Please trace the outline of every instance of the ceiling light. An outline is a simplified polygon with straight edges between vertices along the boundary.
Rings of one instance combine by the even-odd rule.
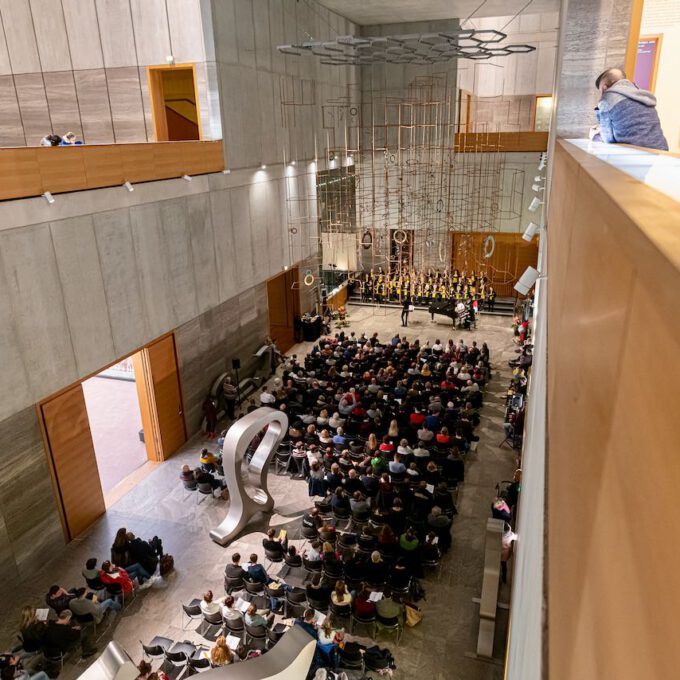
[[[54,204],[55,200],[51,192],[47,191],[42,195],[49,204]]]
[[[182,179],[186,181],[191,182],[193,177],[187,174],[183,174],[185,175],[182,175]]]
[[[543,152],[540,157],[539,165],[538,166],[538,170],[541,171],[546,167],[547,161],[547,153]]]
[[[294,160],[293,159],[290,163],[291,166],[295,166],[296,165],[296,161]]]
[[[542,187],[535,183],[532,186],[532,190],[535,192],[544,191],[546,187]]]
[[[123,187],[127,189],[128,192],[133,192],[134,190],[134,186],[129,181],[125,181],[123,185]]]
[[[231,169],[228,168],[224,170],[223,169],[222,174],[227,175],[231,174]]]
[[[267,166],[265,165],[267,164],[262,163],[260,166],[261,169],[264,170],[265,170]]]

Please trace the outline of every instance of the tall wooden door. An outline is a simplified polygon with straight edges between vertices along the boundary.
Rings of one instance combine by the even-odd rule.
[[[143,350],[148,381],[152,387],[150,397],[153,401],[156,420],[156,426],[154,436],[158,439],[156,448],[158,460],[164,460],[174,453],[187,440],[174,338],[171,334],[153,343]]]
[[[93,523],[105,510],[105,506],[82,386],[80,383],[40,405],[48,452],[51,460],[55,484],[61,505],[64,528],[67,540],[73,539]]]
[[[294,317],[300,314],[299,273],[298,268],[295,267],[271,279],[267,283],[270,335],[275,341],[281,352],[286,352],[295,344],[294,329]]]

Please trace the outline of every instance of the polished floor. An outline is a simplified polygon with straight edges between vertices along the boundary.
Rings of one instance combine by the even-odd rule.
[[[198,504],[195,496],[186,498],[177,476],[182,463],[196,464],[203,437],[197,436],[169,461],[155,468],[146,478],[110,508],[104,516],[82,536],[67,546],[62,557],[47,559],[40,574],[26,582],[23,592],[3,604],[4,617],[0,617],[0,638],[5,646],[10,643],[22,604],[40,604],[49,585],[56,582],[66,587],[80,585],[83,562],[92,555],[106,560],[115,530],[123,526],[143,537],[162,536],[166,550],[175,556],[176,571],[162,584],[141,593],[117,618],[100,643],[102,647],[112,635],[137,662],[141,657],[140,643],[160,634],[175,640],[202,641],[191,627],[184,631],[180,605],[200,596],[208,588],[222,596],[224,567],[233,551],[262,553],[261,541],[267,526],[296,528],[303,510],[310,505],[305,483],[270,473],[268,485],[276,501],[275,513],[252,524],[241,537],[225,550],[210,540],[207,532],[225,516],[228,502],[208,499]],[[441,680],[501,680],[508,611],[500,610],[495,649],[496,663],[473,658],[478,627],[478,606],[472,600],[480,594],[483,567],[484,529],[497,481],[510,478],[516,464],[516,452],[498,446],[503,438],[504,391],[511,375],[506,361],[516,356],[507,317],[484,316],[474,332],[453,331],[449,320],[442,318],[432,323],[427,312],[413,312],[409,329],[401,329],[398,310],[349,307],[350,331],[377,333],[386,341],[397,331],[405,330],[408,338],[420,337],[421,341],[464,337],[489,343],[494,370],[482,414],[479,446],[466,462],[466,479],[458,498],[459,514],[453,526],[453,545],[440,574],[430,574],[424,582],[428,598],[420,604],[425,618],[416,628],[407,628],[397,648],[390,636],[380,637],[380,644],[391,648],[398,662],[396,677]],[[65,679],[76,678],[86,666],[69,662],[60,677]],[[295,346],[290,352],[303,355],[308,344]],[[508,602],[509,588],[502,587],[501,600]]]
[[[145,444],[139,440],[139,432],[142,428],[142,423],[136,384],[132,381],[95,376],[83,382],[83,388],[101,483],[105,495],[120,482],[147,461],[147,454]]]

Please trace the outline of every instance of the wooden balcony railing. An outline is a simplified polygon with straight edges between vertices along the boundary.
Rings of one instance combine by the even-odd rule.
[[[7,149],[0,149],[0,200],[4,200],[39,196],[45,192],[58,193],[122,185],[126,181],[133,183],[175,178],[185,175],[196,175],[222,171],[224,167],[223,142],[219,140],[176,142],[101,145],[87,145],[71,147],[27,147]]]

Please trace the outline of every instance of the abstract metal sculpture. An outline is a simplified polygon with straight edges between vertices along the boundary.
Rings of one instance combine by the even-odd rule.
[[[230,498],[230,506],[228,514],[219,526],[210,532],[211,539],[224,546],[237,536],[256,513],[272,511],[274,504],[274,500],[267,488],[267,478],[270,461],[287,432],[288,418],[284,412],[268,407],[261,407],[236,421],[227,432],[223,447],[223,465]],[[256,435],[266,427],[267,428],[245,471],[242,466],[248,446]],[[257,479],[253,496],[249,495],[245,487],[244,472],[248,473]]]
[[[363,66],[381,63],[427,65],[457,59],[483,60],[515,54],[533,52],[537,47],[527,44],[498,45],[507,38],[507,34],[494,29],[460,29],[437,33],[405,34],[382,36],[338,36],[332,41],[311,41],[277,46],[278,51],[286,55],[320,57],[322,65],[352,65]]]

